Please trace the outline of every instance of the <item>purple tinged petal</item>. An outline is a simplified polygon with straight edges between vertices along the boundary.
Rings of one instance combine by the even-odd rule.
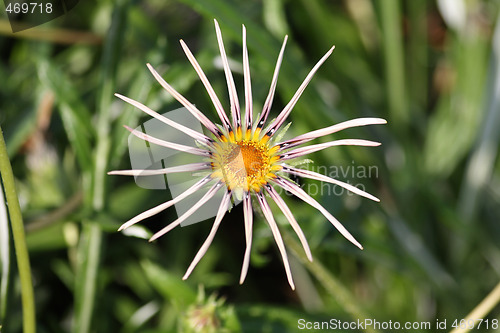
[[[125,223],[117,230],[120,231],[129,227],[138,222],[157,214],[162,211],[170,207],[199,190],[206,184],[212,180],[209,175],[199,181],[182,193],[175,198],[148,210],[136,216]]]
[[[272,186],[266,186],[267,191],[285,216],[296,233],[303,247],[307,257],[311,263],[313,260],[312,255],[306,238],[303,232],[286,203],[285,202]]]
[[[243,63],[244,75],[245,97],[245,129],[251,129],[253,120],[253,106],[251,84],[250,68],[249,64],[247,44],[246,29],[244,25],[242,26],[243,34]]]
[[[298,148],[288,152],[282,153],[280,156],[280,160],[286,160],[296,158],[302,156],[328,148],[334,146],[346,145],[363,146],[378,146],[382,143],[367,140],[357,139],[343,139],[341,140],[337,140],[325,143],[313,145],[305,147]]]
[[[295,290],[295,286],[293,280],[290,267],[285,248],[282,238],[277,225],[275,221],[271,210],[262,192],[256,194],[265,217],[270,227],[278,247],[282,257],[288,281],[292,289]]]
[[[192,272],[193,270],[205,254],[210,246],[213,240],[223,218],[228,208],[230,196],[230,192],[226,192],[222,200],[220,205],[212,228],[207,238],[196,255],[186,272],[182,279],[186,280]]]
[[[282,171],[299,176],[331,183],[342,187],[354,193],[372,200],[380,203],[380,200],[374,196],[354,186],[349,184],[329,177],[312,171],[294,168],[288,166],[284,166]]]
[[[324,63],[334,50],[335,46],[333,46],[318,62],[309,73],[290,101],[281,112],[273,123],[272,123],[270,128],[266,134],[272,136],[276,131],[284,122],[297,102],[303,92],[320,66]]]
[[[167,118],[150,109],[150,108],[134,100],[122,95],[115,93],[115,96],[132,105],[138,108],[144,112],[164,123],[174,128],[175,128],[191,137],[196,140],[206,145],[212,145],[213,140],[203,134],[193,130],[189,128]]]
[[[277,177],[273,182],[284,189],[290,192],[299,198],[312,206],[321,212],[332,224],[343,236],[359,248],[364,249],[361,245],[345,228],[341,223],[322,206],[315,200],[311,197],[302,189],[298,185],[294,184],[287,180],[281,177]]]
[[[148,63],[147,66],[150,71],[158,82],[162,85],[162,87],[166,90],[179,102],[199,121],[209,130],[218,137],[220,132],[216,125],[209,119],[190,102],[163,79],[159,73]]]
[[[231,108],[231,112],[233,120],[233,125],[235,129],[241,126],[240,113],[239,102],[235,85],[234,81],[229,65],[225,50],[223,41],[222,36],[218,22],[214,19],[215,28],[221,56],[225,73],[229,93]]]
[[[247,274],[249,265],[251,251],[252,241],[253,212],[251,202],[251,197],[249,193],[246,193],[243,202],[244,221],[245,227],[245,231],[246,247],[239,284],[243,284]]]
[[[262,112],[260,117],[258,121],[259,126],[262,127],[267,119],[271,108],[275,92],[280,69],[282,61],[285,48],[287,42],[288,36],[285,36],[282,47],[279,54],[275,68],[270,88],[268,95],[264,104]]]
[[[196,59],[193,55],[188,47],[183,40],[180,40],[180,43],[188,59],[194,68],[208,93],[215,107],[221,121],[226,130],[229,131],[231,130],[231,127],[229,119],[226,114],[221,103],[216,94],[208,79]]]
[[[143,176],[160,175],[173,173],[188,172],[196,171],[207,170],[211,169],[211,162],[199,162],[178,166],[152,170],[141,169],[125,170],[117,170],[108,172],[108,175],[116,175],[139,176]]]
[[[218,182],[212,186],[202,198],[182,215],[176,220],[171,223],[167,226],[156,233],[151,237],[149,241],[151,242],[157,239],[170,231],[182,223],[186,219],[199,209],[202,206],[215,195],[218,190],[220,190],[222,183]]]
[[[350,120],[331,126],[321,129],[309,132],[298,136],[292,139],[284,141],[278,144],[282,146],[282,149],[287,149],[304,143],[317,138],[327,135],[332,134],[345,129],[362,126],[380,124],[385,124],[388,122],[384,119],[380,118],[359,118]]]
[[[123,126],[134,135],[139,138],[145,141],[161,146],[176,150],[201,156],[205,156],[205,157],[210,155],[210,151],[180,144],[166,141],[149,135],[138,130],[129,127],[125,125]]]

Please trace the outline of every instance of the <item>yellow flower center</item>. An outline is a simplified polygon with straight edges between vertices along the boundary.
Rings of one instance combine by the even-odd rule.
[[[242,135],[240,129],[236,138],[232,132],[227,137],[223,136],[220,141],[216,142],[212,157],[213,178],[218,178],[224,182],[229,190],[233,190],[237,192],[243,191],[247,192],[251,190],[259,192],[263,185],[267,184],[268,180],[276,177],[275,172],[281,169],[281,166],[275,164],[280,159],[276,154],[278,147],[269,147],[268,140],[270,138],[265,136],[260,140],[257,135],[251,135],[250,131]]]

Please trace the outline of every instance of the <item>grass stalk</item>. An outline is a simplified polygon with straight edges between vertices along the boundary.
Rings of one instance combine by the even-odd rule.
[[[401,17],[400,0],[387,0],[380,2],[381,20],[382,34],[384,49],[385,72],[387,83],[388,105],[391,119],[396,128],[407,123],[409,116],[409,112],[406,107],[405,98],[404,56],[401,32]]]
[[[2,179],[9,212],[16,256],[21,286],[22,305],[23,313],[23,333],[34,333],[36,330],[35,309],[34,294],[29,257],[26,242],[23,221],[20,207],[16,191],[14,177],[1,127],[0,128],[0,171]]]
[[[76,317],[73,332],[80,333],[86,333],[91,331],[92,318],[95,305],[95,297],[97,286],[97,278],[102,241],[102,231],[100,225],[95,222],[85,222],[82,234],[82,238],[79,251],[80,256],[79,261],[79,269],[77,278],[76,297]]]
[[[478,324],[477,319],[480,318],[485,318],[489,313],[500,301],[500,281],[491,292],[463,319],[467,323],[466,328],[455,327],[450,333],[464,333],[468,332],[472,329],[477,330],[475,329],[479,329],[475,326]],[[474,327],[469,329],[468,321],[473,319],[474,323]]]
[[[106,172],[108,167],[110,151],[110,106],[112,101],[115,84],[116,69],[120,54],[125,28],[127,2],[122,0],[117,2],[103,52],[102,65],[102,79],[98,105],[97,132],[97,142],[95,150],[95,160],[93,173],[91,209],[97,214],[103,211],[105,207],[107,194],[106,181]],[[76,310],[74,332],[81,333],[87,333],[91,331],[93,314],[95,306],[95,301],[103,236],[103,232],[99,222],[91,221],[84,224],[81,245],[79,250],[81,258],[79,264],[79,273],[76,280],[77,292],[78,297],[74,298]]]

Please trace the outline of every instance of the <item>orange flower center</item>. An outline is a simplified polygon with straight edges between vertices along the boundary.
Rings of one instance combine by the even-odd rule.
[[[213,178],[219,178],[225,183],[229,190],[242,191],[247,192],[251,190],[259,192],[263,185],[267,184],[268,180],[275,177],[275,172],[281,169],[281,166],[275,164],[279,159],[275,154],[278,148],[269,147],[268,140],[268,136],[261,139],[254,137],[249,133],[239,138],[235,138],[231,132],[228,138],[223,137],[221,141],[216,142],[212,157]]]

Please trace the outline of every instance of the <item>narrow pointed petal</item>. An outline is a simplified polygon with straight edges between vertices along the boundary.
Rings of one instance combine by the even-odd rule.
[[[280,69],[282,61],[285,48],[287,42],[288,36],[285,36],[282,47],[279,54],[275,68],[270,88],[268,95],[264,104],[262,112],[260,117],[258,121],[258,127],[262,128],[268,117],[272,104],[275,92]]]
[[[196,140],[206,145],[212,145],[213,140],[203,134],[193,130],[189,128],[167,118],[150,109],[150,108],[134,100],[122,95],[115,93],[115,96],[132,105],[138,108],[144,112],[164,123],[186,134]]]
[[[288,281],[292,289],[295,290],[295,286],[293,280],[290,267],[285,248],[282,238],[277,225],[275,221],[271,210],[265,198],[261,192],[256,194],[265,217],[270,227],[278,247],[282,257]]]
[[[236,90],[234,81],[229,65],[225,50],[223,41],[222,36],[218,22],[214,19],[215,28],[222,61],[225,73],[229,93],[231,108],[231,112],[233,120],[233,125],[235,130],[241,126],[240,111],[239,102]]]
[[[303,92],[320,66],[324,63],[334,50],[335,46],[333,46],[319,61],[313,68],[307,76],[290,101],[281,112],[273,123],[272,123],[270,128],[266,134],[271,137],[276,131],[284,122],[297,102]]]
[[[129,227],[138,222],[157,214],[166,209],[170,207],[199,190],[206,184],[212,180],[210,176],[207,176],[199,181],[182,193],[176,197],[171,200],[159,205],[144,212],[136,216],[123,224],[117,231],[120,231]]]
[[[253,216],[251,201],[251,196],[247,193],[244,198],[243,205],[244,218],[245,230],[246,246],[243,264],[239,283],[243,284],[247,274],[249,265],[251,251],[252,241]]]
[[[188,47],[183,40],[180,40],[180,43],[188,59],[194,68],[208,93],[223,125],[225,129],[229,132],[231,129],[230,121],[225,112],[222,105],[215,92],[208,79],[196,59],[193,55]]]
[[[223,218],[228,208],[229,201],[230,197],[230,192],[226,192],[222,200],[220,205],[212,228],[209,235],[196,255],[186,272],[182,279],[186,280],[192,272],[193,270],[205,254],[210,246],[213,240]]]
[[[286,203],[276,191],[273,187],[268,185],[266,189],[269,194],[283,213],[296,233],[303,247],[307,257],[311,263],[313,260],[312,255],[306,238],[303,232]]]
[[[279,143],[282,149],[287,149],[304,143],[317,138],[338,132],[345,129],[362,126],[380,124],[385,124],[388,122],[384,119],[380,118],[359,118],[357,119],[349,120],[338,124],[321,129],[309,132],[305,134],[301,135],[289,140]]]
[[[156,233],[151,237],[149,241],[151,242],[157,239],[170,231],[179,225],[190,216],[195,212],[216,194],[217,191],[220,190],[222,183],[218,182],[212,186],[202,198],[182,215],[176,220],[171,223],[167,226]]]
[[[176,150],[201,156],[205,156],[205,157],[210,155],[210,151],[180,144],[166,141],[149,135],[138,130],[129,127],[125,125],[123,126],[134,135],[139,138],[143,140],[157,145]]]
[[[207,170],[211,169],[211,162],[200,162],[198,163],[194,163],[178,166],[152,170],[139,169],[127,170],[120,170],[112,171],[108,172],[108,175],[116,175],[139,176],[144,176],[159,175],[175,173],[196,171]]]
[[[299,169],[287,166],[284,166],[282,171],[299,176],[331,183],[343,187],[349,191],[372,200],[380,203],[380,200],[374,196],[354,186],[349,184],[329,177],[309,170]]]
[[[216,125],[209,119],[190,102],[183,96],[174,89],[171,85],[167,83],[155,69],[148,63],[147,66],[150,71],[158,82],[162,85],[162,87],[166,90],[179,102],[199,121],[210,131],[216,136],[220,136],[220,132]]]
[[[344,139],[340,140],[337,140],[325,143],[313,145],[305,147],[298,148],[288,152],[282,153],[280,156],[280,160],[286,160],[295,158],[315,152],[334,146],[346,145],[363,146],[378,146],[382,143],[367,140],[355,139]]]
[[[251,81],[249,61],[248,54],[247,44],[246,29],[244,25],[243,26],[243,63],[244,75],[245,97],[245,129],[251,129],[253,121],[253,106],[251,85]]]
[[[303,190],[298,186],[287,180],[281,177],[277,177],[273,182],[284,189],[290,192],[299,198],[315,208],[321,212],[332,224],[344,237],[359,248],[363,249],[360,243],[346,230],[344,226],[323,207],[316,200],[311,197]]]

